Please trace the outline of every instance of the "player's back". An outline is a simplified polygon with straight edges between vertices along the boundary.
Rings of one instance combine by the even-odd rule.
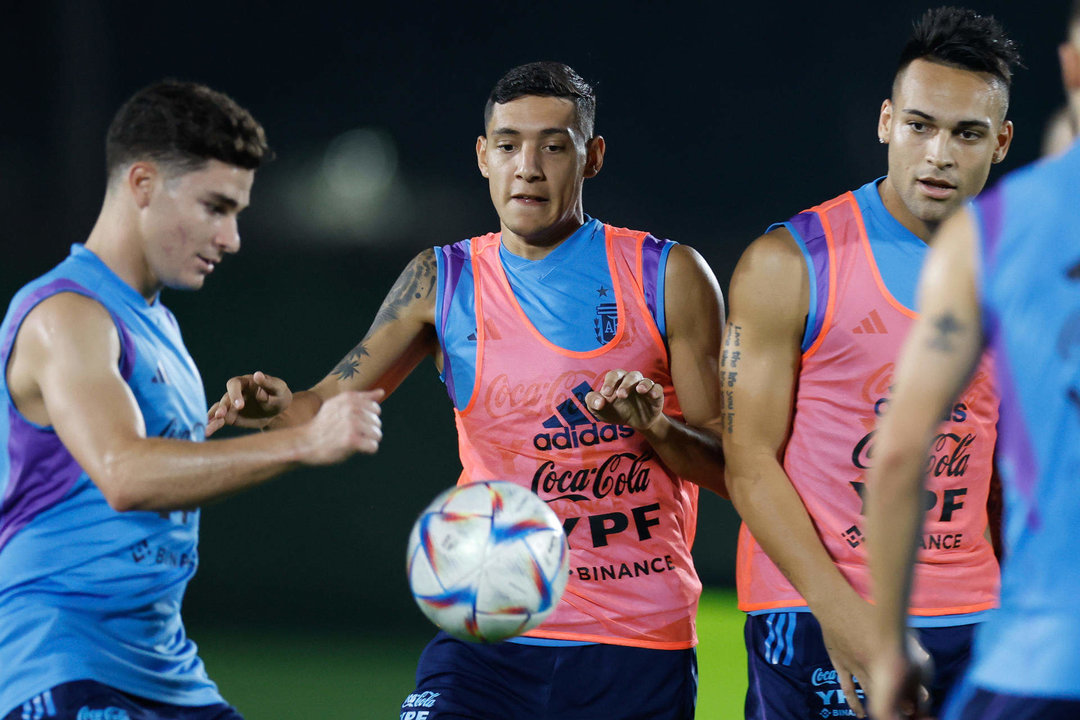
[[[1080,565],[1074,555],[1075,534],[1080,525],[1080,507],[1074,491],[1080,475],[1080,143],[1076,143],[1067,154],[1015,172],[973,204],[984,267],[980,286],[985,328],[996,355],[1001,401],[1001,435],[998,456],[1005,483],[1006,519],[1001,608],[980,638],[979,659],[972,676],[977,684],[998,691],[1080,698]]]

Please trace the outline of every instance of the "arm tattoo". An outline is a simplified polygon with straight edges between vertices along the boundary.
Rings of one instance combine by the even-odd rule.
[[[737,380],[737,369],[741,356],[741,326],[729,325],[725,334],[721,360],[721,385],[723,425],[725,433],[730,434],[734,431],[735,414],[734,403],[734,390]]]
[[[964,325],[958,322],[952,312],[947,310],[944,314],[937,317],[933,322],[933,334],[928,341],[928,347],[948,353],[953,353],[956,349],[953,343],[953,336],[966,329]]]
[[[369,355],[366,344],[371,336],[384,325],[397,319],[404,308],[413,302],[430,297],[435,290],[437,281],[437,269],[434,249],[428,249],[414,258],[398,278],[381,305],[369,330],[359,344],[342,359],[332,372],[343,381],[352,378],[358,371],[363,358]]]
[[[368,337],[387,323],[397,319],[402,309],[416,300],[428,297],[434,292],[437,278],[434,250],[430,248],[412,260],[399,277],[383,302],[368,333]]]

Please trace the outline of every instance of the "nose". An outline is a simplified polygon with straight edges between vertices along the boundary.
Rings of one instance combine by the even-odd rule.
[[[544,176],[541,161],[539,148],[525,145],[519,153],[517,157],[518,161],[515,176],[519,179],[529,182],[542,180]]]
[[[927,144],[927,161],[931,164],[938,168],[944,168],[951,167],[954,163],[952,156],[952,143],[953,139],[950,132],[939,131],[931,138]]]
[[[237,219],[235,215],[230,215],[221,225],[215,237],[215,243],[224,253],[233,254],[237,253],[241,245]]]

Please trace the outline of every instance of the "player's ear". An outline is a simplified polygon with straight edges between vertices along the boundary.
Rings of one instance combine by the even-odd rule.
[[[1008,120],[1003,123],[997,135],[997,146],[994,151],[992,158],[992,162],[996,164],[1003,161],[1009,149],[1013,135],[1013,122]]]
[[[160,174],[160,170],[155,164],[144,161],[132,163],[126,174],[126,185],[139,209],[143,209],[149,205],[156,184]]]
[[[476,148],[477,160],[481,175],[486,178],[489,178],[488,166],[486,158],[486,153],[487,141],[485,136],[478,136],[476,144]]]
[[[890,99],[886,98],[882,103],[879,114],[879,121],[877,131],[878,138],[880,143],[887,144],[889,140],[893,115],[893,107]]]
[[[588,141],[586,147],[586,162],[584,170],[584,177],[589,178],[594,177],[602,168],[606,146],[604,138],[598,135]]]

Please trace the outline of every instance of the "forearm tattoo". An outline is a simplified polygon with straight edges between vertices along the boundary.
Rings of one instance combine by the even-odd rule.
[[[437,269],[434,250],[429,249],[413,259],[398,278],[381,305],[369,330],[360,343],[345,356],[334,369],[333,373],[341,380],[347,380],[356,375],[364,358],[369,356],[367,344],[372,335],[385,325],[397,319],[405,307],[416,301],[429,298],[435,290],[437,278]]]

